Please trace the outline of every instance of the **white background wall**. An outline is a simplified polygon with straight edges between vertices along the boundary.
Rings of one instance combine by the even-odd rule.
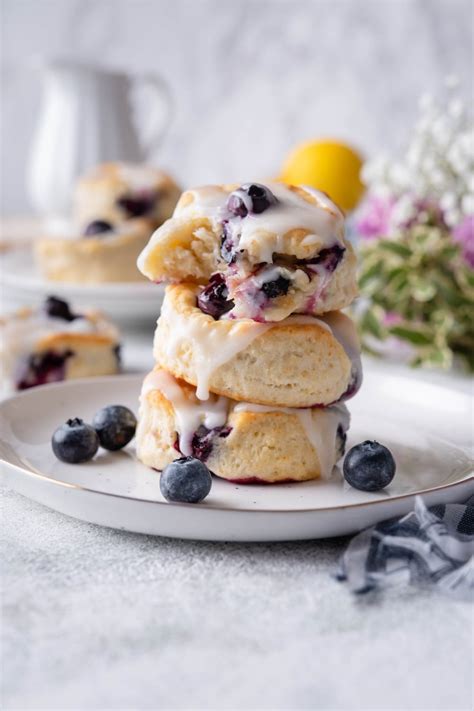
[[[172,169],[184,184],[273,175],[289,147],[304,139],[326,135],[347,138],[369,154],[380,147],[394,148],[402,143],[415,114],[417,98],[422,91],[439,89],[446,74],[454,72],[462,77],[467,95],[473,54],[470,0],[2,0],[2,184],[3,212],[16,214],[29,208],[24,186],[25,167],[40,98],[40,79],[26,67],[31,54],[67,55],[130,70],[158,70],[170,82],[175,96],[176,115],[165,142],[155,160]]]

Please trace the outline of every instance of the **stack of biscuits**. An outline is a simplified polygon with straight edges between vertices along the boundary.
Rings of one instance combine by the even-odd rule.
[[[137,441],[137,455],[143,463],[160,471],[177,457],[192,456],[204,461],[215,475],[238,483],[271,483],[328,478],[344,450],[349,415],[345,403],[361,386],[360,350],[353,322],[341,311],[357,296],[355,255],[344,234],[344,215],[326,195],[310,188],[273,183],[266,185],[250,183],[239,186],[208,186],[184,192],[172,216],[153,235],[138,260],[139,270],[154,283],[168,283],[154,339],[155,368],[145,379],[142,390]]]

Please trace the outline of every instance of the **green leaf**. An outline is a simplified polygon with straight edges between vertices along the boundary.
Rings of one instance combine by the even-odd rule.
[[[383,264],[381,260],[376,260],[369,268],[362,272],[359,278],[359,285],[361,289],[362,289],[374,278],[379,276],[383,268]]]
[[[436,287],[433,283],[421,278],[416,278],[412,284],[412,294],[414,299],[420,302],[426,302],[431,300],[435,296],[436,292]]]
[[[417,346],[424,346],[431,345],[433,341],[433,337],[422,330],[417,328],[400,325],[396,325],[389,328],[391,334],[409,342],[410,343]]]
[[[426,363],[436,367],[445,368],[449,368],[452,364],[452,351],[448,348],[444,348],[442,349],[435,349],[426,354],[424,359]]]
[[[406,258],[410,257],[412,255],[412,251],[410,248],[399,242],[384,240],[379,242],[380,249],[390,252],[398,256]]]
[[[375,315],[372,310],[368,309],[364,314],[361,321],[361,328],[374,336],[379,340],[383,340],[385,334],[382,327],[380,322]]]

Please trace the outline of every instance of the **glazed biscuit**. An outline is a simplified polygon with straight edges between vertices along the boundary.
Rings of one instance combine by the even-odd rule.
[[[249,318],[260,321],[279,321],[296,312],[316,315],[348,306],[357,295],[356,260],[351,244],[344,238],[344,216],[337,206],[324,194],[309,188],[272,183],[267,186],[256,184],[205,187],[187,191],[181,197],[171,218],[154,233],[138,260],[138,268],[152,281],[173,283],[186,281],[208,286],[211,297],[213,289],[212,276],[221,273],[232,318]]]
[[[198,302],[202,287],[190,284],[168,286],[154,338],[154,355],[157,363],[175,376],[197,387],[198,398],[206,399],[211,391],[238,401],[248,401],[265,405],[289,407],[306,407],[325,406],[354,395],[360,385],[361,373],[358,341],[352,321],[339,311],[318,318],[306,316],[292,316],[279,323],[258,323],[252,320],[214,319],[200,310]]]
[[[136,439],[138,459],[148,466],[161,470],[172,461],[182,456],[193,456],[204,461],[214,475],[239,483],[273,483],[306,480],[329,477],[336,462],[342,456],[349,422],[349,415],[345,404],[323,409],[281,409],[236,402],[223,397],[212,396],[206,403],[198,400],[193,387],[176,379],[164,370],[156,369],[144,380]]]
[[[76,233],[69,235],[50,235],[38,238],[34,246],[35,260],[42,275],[47,281],[92,284],[110,282],[132,282],[143,281],[143,277],[136,267],[137,256],[147,242],[152,228],[148,220],[138,218],[99,233],[87,235]]]
[[[83,230],[90,222],[100,219],[116,225],[131,218],[147,217],[155,228],[170,217],[180,195],[180,190],[172,178],[164,172],[150,166],[125,163],[107,163],[98,166],[89,174],[79,180],[74,197],[74,219]]]
[[[3,393],[24,389],[49,382],[93,376],[114,374],[120,372],[120,345],[119,334],[114,325],[99,312],[88,310],[78,314],[71,314],[65,301],[49,298],[61,306],[63,316],[49,314],[44,307],[37,309],[24,308],[0,320],[0,364],[1,368],[0,387]]]

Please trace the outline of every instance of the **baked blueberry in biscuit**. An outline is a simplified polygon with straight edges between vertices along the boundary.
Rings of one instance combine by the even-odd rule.
[[[74,311],[66,301],[51,295],[37,308],[24,308],[0,320],[0,388],[4,394],[14,390],[22,390],[39,385],[74,378],[118,373],[120,369],[120,352],[119,333],[113,324],[97,311],[88,310]]]
[[[308,480],[330,477],[334,465],[343,454],[346,434],[349,426],[349,414],[344,404],[326,408],[295,409],[275,406],[266,407],[247,402],[235,402],[225,397],[213,395],[205,402],[198,400],[194,387],[158,367],[145,378],[142,390],[139,421],[136,437],[138,458],[145,464],[161,471],[171,462],[185,456],[200,459],[215,475],[235,482],[249,484],[262,483],[266,484]]]
[[[318,317],[293,315],[281,321],[261,323],[251,319],[216,319],[214,313],[204,313],[199,301],[203,293],[203,288],[189,283],[167,286],[164,301],[154,340],[154,356],[157,363],[175,376],[195,386],[199,398],[206,400],[211,392],[224,395],[234,400],[288,407],[323,407],[348,398],[356,393],[361,383],[361,369],[359,343],[353,322],[341,312],[332,312]]]
[[[282,320],[292,313],[319,314],[347,307],[357,295],[354,251],[344,235],[344,216],[337,206],[323,193],[304,186],[297,187],[278,183],[267,184],[250,183],[239,186],[209,186],[187,191],[181,196],[172,218],[166,221],[154,234],[138,259],[138,267],[151,281],[190,282],[203,285],[213,291],[217,273],[232,307],[226,310],[226,319],[248,318],[261,322]]]

